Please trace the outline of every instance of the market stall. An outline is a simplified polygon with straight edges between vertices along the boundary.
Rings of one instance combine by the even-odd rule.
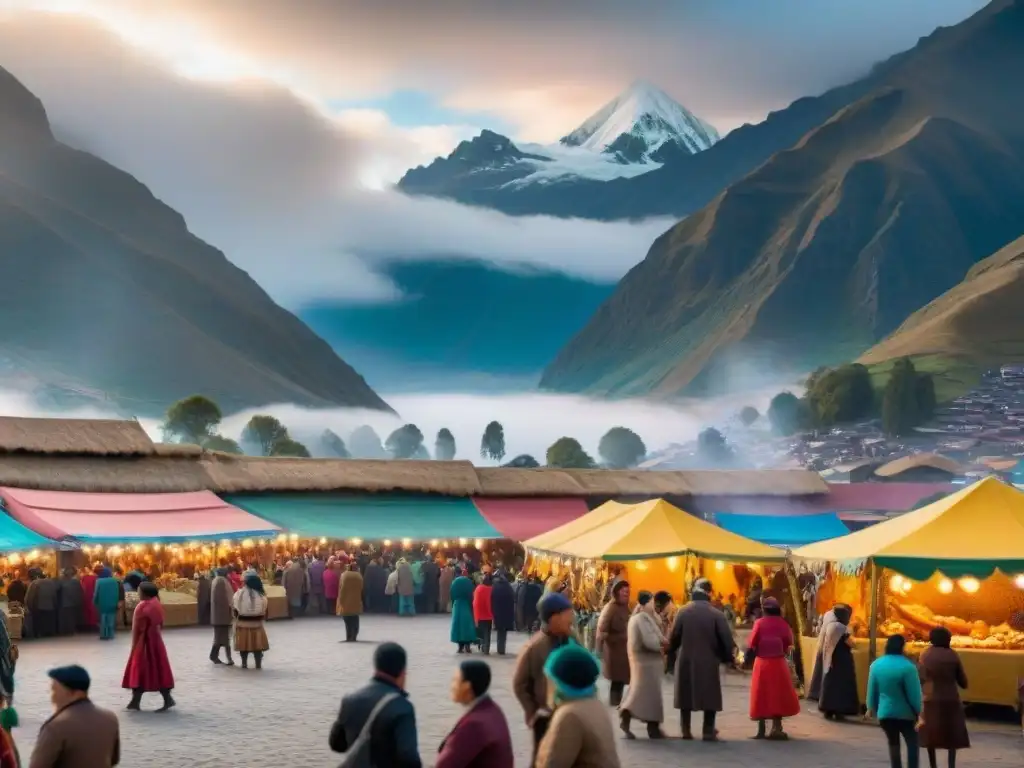
[[[794,550],[793,557],[807,564],[821,576],[816,599],[819,614],[836,602],[845,602],[853,608],[852,632],[857,639],[855,658],[862,697],[870,660],[876,656],[878,639],[895,633],[906,636],[910,655],[919,654],[927,645],[928,632],[936,626],[945,626],[953,635],[953,646],[961,656],[970,685],[962,697],[969,702],[1017,706],[1017,681],[1024,678],[1024,493],[991,476],[929,505],[855,533]],[[816,638],[803,637],[805,663],[815,657]]]
[[[0,563],[0,572],[6,575],[3,586],[6,592],[6,583],[10,578],[12,572],[24,566],[33,567],[40,567],[50,573],[55,566],[55,551],[61,544],[30,530],[8,515],[0,512]],[[24,606],[10,603],[5,596],[0,605],[4,615],[11,639],[21,639],[24,615]]]
[[[773,515],[722,513],[715,513],[714,522],[724,529],[761,543],[784,548],[801,546],[845,535],[850,531],[836,513],[789,515]]]

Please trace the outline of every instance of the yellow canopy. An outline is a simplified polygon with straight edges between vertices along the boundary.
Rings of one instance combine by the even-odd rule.
[[[937,570],[948,576],[988,576],[997,568],[1005,573],[1024,570],[1024,493],[991,476],[934,503],[854,533],[802,547],[792,552],[795,557],[816,561],[874,560],[876,564],[896,570],[918,580],[926,579]]]
[[[695,517],[661,499],[656,499],[632,505],[609,501],[586,515],[523,543],[525,547],[584,559],[625,560],[660,558],[690,554],[711,559],[746,562],[779,562],[785,560],[785,552],[730,532]]]

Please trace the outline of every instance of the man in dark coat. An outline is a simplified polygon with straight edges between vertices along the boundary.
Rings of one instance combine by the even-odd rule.
[[[340,712],[330,731],[329,746],[334,752],[345,753],[356,744],[377,704],[386,697],[392,697],[378,713],[371,729],[371,738],[365,756],[353,756],[356,765],[367,765],[373,768],[422,768],[422,762],[419,755],[414,709],[405,689],[407,662],[405,649],[395,643],[387,642],[379,645],[374,654],[374,675],[369,684],[342,699]]]
[[[503,571],[499,571],[493,582],[491,594],[491,606],[493,617],[493,627],[496,633],[497,654],[501,656],[505,655],[507,635],[508,631],[514,631],[516,616],[516,597],[514,589],[507,579]]]
[[[47,578],[40,570],[36,569],[30,575],[32,579],[30,583],[26,594],[25,603],[32,626],[32,636],[40,638],[51,637],[57,634],[57,617],[60,595],[60,584],[58,580]]]
[[[197,584],[198,620],[200,625],[209,625],[210,621],[210,603],[211,581],[207,572],[204,571],[199,573]]]
[[[210,613],[210,623],[213,627],[214,633],[213,643],[209,659],[215,664],[222,664],[220,657],[220,649],[224,647],[227,657],[227,665],[235,665],[231,654],[230,633],[233,617],[233,593],[226,568],[219,568],[211,586]]]
[[[364,577],[364,603],[367,613],[387,613],[390,598],[385,595],[385,589],[387,584],[388,574],[377,558],[373,558],[366,566]]]
[[[437,613],[439,609],[439,586],[440,568],[428,552],[428,556],[421,566],[421,574],[423,582],[422,597],[423,611],[428,614]]]
[[[58,616],[58,631],[60,635],[73,635],[76,631],[80,616],[82,612],[84,603],[84,592],[74,568],[66,568],[63,572],[63,576],[60,580],[60,604]]]
[[[543,586],[537,577],[529,577],[519,591],[517,607],[522,617],[523,625],[522,629],[528,632],[534,632],[538,619],[538,603],[543,596],[544,592]]]

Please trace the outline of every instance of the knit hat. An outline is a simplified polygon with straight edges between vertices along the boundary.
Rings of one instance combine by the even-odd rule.
[[[556,592],[550,592],[541,599],[538,605],[538,610],[541,621],[546,622],[556,615],[565,611],[572,610],[572,604],[564,594]]]
[[[592,696],[596,693],[596,682],[600,672],[600,668],[593,654],[580,645],[571,643],[556,650],[549,655],[544,667],[545,674],[554,684],[557,692],[562,698],[577,699]]]
[[[78,665],[70,665],[52,669],[48,672],[48,676],[67,689],[74,691],[88,692],[91,682],[88,672],[82,667]]]

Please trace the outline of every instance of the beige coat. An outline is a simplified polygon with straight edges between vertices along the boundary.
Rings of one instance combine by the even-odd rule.
[[[441,569],[439,581],[439,609],[443,612],[450,613],[451,609],[450,589],[454,578],[454,568],[451,566],[446,566]]]
[[[96,707],[89,699],[83,699],[62,709],[45,722],[41,728],[29,764],[29,768],[110,768],[119,764],[120,757],[119,725],[117,716],[112,712]]]
[[[538,748],[535,768],[621,768],[615,740],[605,705],[595,697],[562,703],[556,707],[549,727]]]
[[[293,607],[301,604],[303,594],[308,593],[309,589],[309,581],[307,572],[298,562],[294,562],[282,573],[282,585],[285,590],[288,601]]]
[[[396,568],[397,578],[397,592],[400,596],[407,597],[413,596],[415,592],[415,585],[411,566],[405,562],[400,562]]]
[[[630,683],[627,694],[621,705],[621,710],[628,710],[635,719],[650,723],[661,723],[664,719],[662,688],[664,665],[662,653],[664,635],[659,621],[652,612],[641,609],[630,618],[628,625],[628,652],[630,671]]]
[[[627,651],[627,629],[630,618],[629,606],[612,602],[608,603],[602,611],[597,624],[597,645],[601,652],[602,660],[602,670],[605,678],[611,681],[630,684],[630,664]]]
[[[362,575],[356,570],[348,570],[341,574],[339,582],[339,589],[337,603],[337,614],[343,616],[357,616],[363,613],[363,593],[364,583]]]
[[[223,576],[217,576],[213,581],[211,586],[210,607],[210,624],[214,626],[230,626],[233,618],[232,612],[233,608],[233,592],[229,580]]]

